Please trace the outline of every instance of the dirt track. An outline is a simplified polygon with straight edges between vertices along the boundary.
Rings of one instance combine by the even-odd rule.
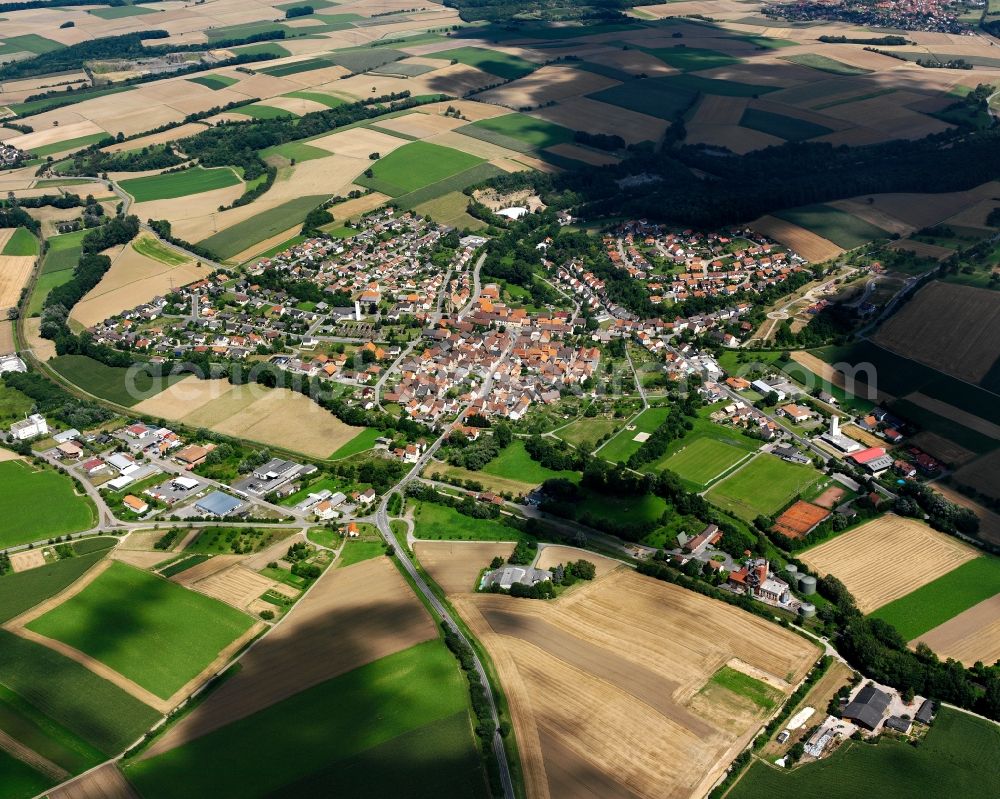
[[[342,569],[328,570],[286,617],[241,659],[241,671],[218,688],[206,701],[155,741],[142,757],[152,757],[262,709],[321,682],[375,660],[434,637],[438,632],[428,613],[387,558],[376,558]]]

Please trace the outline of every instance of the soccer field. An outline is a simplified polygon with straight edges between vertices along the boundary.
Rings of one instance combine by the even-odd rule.
[[[771,454],[762,454],[708,491],[705,496],[713,504],[751,522],[758,515],[770,516],[786,505],[797,495],[805,491],[822,477],[813,467],[789,463]]]
[[[167,699],[210,664],[222,650],[247,630],[253,622],[250,617],[218,601],[116,561],[78,594],[28,624],[29,629],[41,635],[64,642],[104,663],[163,699]]]
[[[39,469],[23,461],[0,461],[0,549],[87,529],[95,523],[96,514],[89,499],[74,494],[74,485],[69,477],[50,468]]]
[[[690,444],[676,452],[660,464],[656,464],[674,472],[684,479],[701,486],[705,486],[728,469],[732,467],[748,454],[746,450],[711,438],[699,438]]]

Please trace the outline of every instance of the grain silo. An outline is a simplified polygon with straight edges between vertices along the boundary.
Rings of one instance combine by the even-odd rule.
[[[798,613],[800,617],[806,619],[814,617],[816,613],[816,606],[810,603],[804,602],[798,607]]]
[[[804,595],[813,595],[816,591],[816,578],[810,575],[804,575],[799,576],[798,584],[800,593]]]

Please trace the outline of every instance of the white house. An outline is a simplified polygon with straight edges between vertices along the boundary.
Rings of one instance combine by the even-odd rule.
[[[32,414],[24,420],[15,423],[10,426],[10,434],[18,441],[23,441],[40,436],[47,435],[49,430],[46,419],[41,414]]]

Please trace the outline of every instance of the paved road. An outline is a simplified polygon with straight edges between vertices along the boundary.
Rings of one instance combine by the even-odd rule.
[[[477,260],[473,268],[473,285],[469,300],[463,308],[459,311],[457,315],[460,319],[472,311],[480,296],[481,292],[481,286],[480,273],[487,256],[485,250]]]

